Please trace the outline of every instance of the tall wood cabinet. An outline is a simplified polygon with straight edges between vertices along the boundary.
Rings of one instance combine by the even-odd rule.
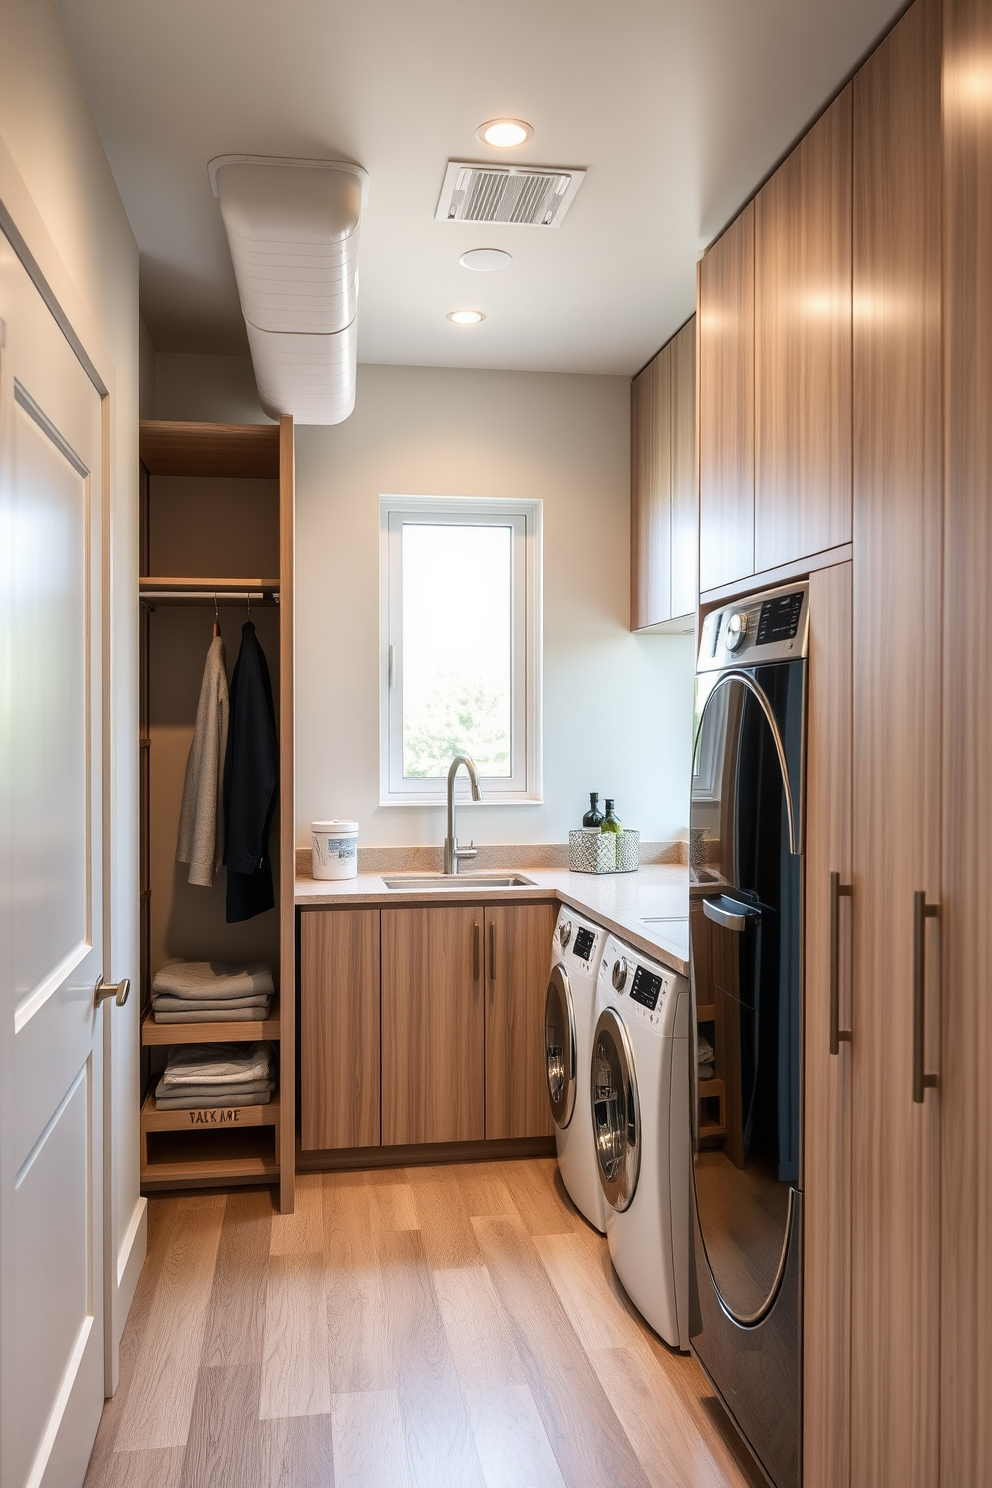
[[[631,629],[692,630],[694,621],[697,559],[695,317],[691,318],[632,383],[631,390]]]

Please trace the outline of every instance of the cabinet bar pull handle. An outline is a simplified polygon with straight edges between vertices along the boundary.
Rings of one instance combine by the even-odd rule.
[[[923,1103],[925,1088],[938,1086],[938,1078],[936,1074],[925,1073],[924,1063],[925,1009],[925,980],[926,918],[939,918],[940,906],[926,902],[925,891],[914,891],[913,902],[913,933],[914,937],[913,980],[913,1103]]]
[[[480,974],[480,927],[479,923],[475,923],[474,928],[473,967],[474,980],[478,981]]]
[[[830,1055],[839,1055],[839,1042],[852,1040],[851,1029],[841,1029],[839,1025],[840,972],[839,961],[839,898],[852,896],[852,884],[841,884],[839,872],[830,872],[829,877],[829,989],[830,1011]]]
[[[489,929],[489,949],[490,971],[490,979],[495,982],[496,972],[496,955],[495,946],[496,942],[495,931],[495,922],[490,920]]]

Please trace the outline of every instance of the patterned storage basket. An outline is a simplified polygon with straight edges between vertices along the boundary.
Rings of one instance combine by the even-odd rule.
[[[571,871],[598,874],[636,871],[639,866],[639,832],[625,829],[619,834],[605,833],[584,829],[575,829],[569,831],[569,867]]]

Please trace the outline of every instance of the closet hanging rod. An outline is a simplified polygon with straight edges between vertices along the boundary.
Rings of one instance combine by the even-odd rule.
[[[234,591],[216,591],[184,590],[147,590],[143,588],[139,596],[141,603],[149,610],[160,604],[196,606],[211,608],[216,600],[218,606],[244,606],[250,598],[252,604],[262,607],[279,605],[279,595],[267,589],[246,589]]]
[[[269,593],[278,592],[280,585],[279,578],[217,576],[205,578],[197,576],[140,576],[139,589],[141,593],[170,591],[209,594],[222,593],[263,591]]]

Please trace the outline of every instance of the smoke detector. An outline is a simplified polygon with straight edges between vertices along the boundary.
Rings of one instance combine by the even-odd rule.
[[[559,227],[584,178],[585,171],[581,169],[490,164],[449,161],[435,215],[436,221],[459,221]]]

